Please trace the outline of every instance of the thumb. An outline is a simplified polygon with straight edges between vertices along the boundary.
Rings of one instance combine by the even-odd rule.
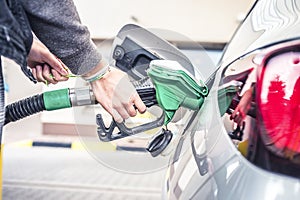
[[[67,67],[66,67],[64,63],[49,51],[46,51],[43,56],[44,62],[45,62],[55,70],[61,74],[62,75],[66,75],[64,76],[68,75]]]

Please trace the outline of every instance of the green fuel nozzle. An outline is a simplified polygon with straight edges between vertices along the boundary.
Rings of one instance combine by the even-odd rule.
[[[204,100],[208,93],[208,89],[206,85],[204,85],[202,81],[197,82],[189,72],[184,69],[178,62],[167,60],[152,60],[150,63],[150,67],[147,72],[150,79],[140,80],[133,84],[146,106],[150,107],[157,104],[165,111],[157,119],[151,122],[137,126],[138,127],[127,128],[123,123],[119,124],[114,121],[107,127],[106,127],[102,118],[101,114],[98,114],[96,121],[99,126],[97,130],[100,141],[110,141],[126,137],[168,124],[172,119],[175,113],[181,106],[193,110],[199,110],[203,104]],[[154,157],[162,150],[163,150],[170,141],[172,133],[168,130],[164,130],[161,135],[154,140],[153,141],[148,149]],[[113,132],[116,126],[121,130],[115,134]]]
[[[193,110],[199,110],[204,102],[204,98],[208,95],[208,88],[201,80],[197,82],[190,73],[183,68],[178,62],[169,60],[154,60],[150,62],[150,67],[148,71],[148,74],[152,81],[155,87],[156,91],[156,98],[159,105],[165,112],[165,117],[164,124],[167,125],[172,119],[175,113],[181,106]]]

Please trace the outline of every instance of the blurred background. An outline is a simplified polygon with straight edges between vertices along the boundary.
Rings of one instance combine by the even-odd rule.
[[[91,120],[74,121],[74,113],[80,115],[84,118],[95,118],[94,113],[91,117],[90,107],[84,107],[76,110],[68,109],[59,111],[39,113],[29,118],[7,125],[4,130],[3,141],[5,145],[3,159],[3,199],[10,199],[83,199],[161,199],[160,193],[163,183],[167,158],[159,158],[155,160],[148,157],[145,152],[139,152],[139,147],[145,147],[146,140],[129,138],[112,144],[99,144],[104,162],[97,160],[82,144],[83,138],[94,138],[96,124]],[[204,0],[167,0],[163,1],[115,0],[106,1],[92,0],[74,0],[83,24],[87,26],[95,43],[104,56],[109,59],[111,52],[111,43],[118,32],[125,24],[131,23],[136,24],[148,29],[158,29],[169,30],[180,34],[190,39],[186,40],[169,35],[165,35],[165,39],[181,49],[195,65],[207,65],[199,60],[199,56],[204,48],[216,66],[222,54],[223,49],[253,4],[255,0],[214,0],[210,1]],[[41,83],[33,84],[25,77],[17,65],[8,59],[3,59],[5,71],[6,99],[8,103],[48,90],[70,87],[80,84],[85,85],[81,80],[71,78],[68,82],[60,83],[54,86],[47,86]],[[127,161],[137,159],[133,165],[140,165],[140,170],[145,166],[153,166],[153,170],[149,170],[142,173],[134,173],[134,169],[128,170],[116,169],[106,162],[114,163],[114,166],[123,165],[117,162]],[[32,147],[32,142],[39,142],[77,145],[77,148]],[[117,150],[116,146],[128,146],[130,153]],[[215,68],[211,67],[203,71],[204,75],[209,75]],[[163,164],[157,166],[155,162]],[[104,113],[101,107],[99,112]],[[200,45],[198,49],[194,44]],[[106,114],[106,118],[111,118]]]

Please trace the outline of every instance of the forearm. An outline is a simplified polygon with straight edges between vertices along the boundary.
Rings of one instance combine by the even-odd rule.
[[[53,0],[49,1],[29,0],[22,0],[24,8],[27,13],[32,29],[39,39],[48,47],[50,51],[61,59],[70,69],[73,73],[81,75],[90,72],[94,67],[98,65],[101,59],[101,55],[97,50],[90,38],[90,34],[86,26],[82,25],[73,1],[69,0]]]

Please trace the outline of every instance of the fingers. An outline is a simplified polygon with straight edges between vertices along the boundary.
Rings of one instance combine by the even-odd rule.
[[[140,97],[136,91],[134,94],[134,97],[133,102],[136,107],[140,113],[142,113],[146,112],[146,105],[145,105]]]
[[[126,111],[123,106],[122,107],[120,102],[119,101],[119,105],[113,105],[110,103],[103,101],[99,101],[104,109],[110,114],[117,123],[122,123],[124,120],[129,118],[129,116],[127,112]]]
[[[40,74],[39,72],[38,74],[42,76],[43,76],[43,77],[47,82],[48,84],[48,82],[54,84],[55,84],[59,81],[56,81],[52,74],[50,73],[50,69],[48,65],[46,64],[44,64],[42,69],[41,70]]]
[[[46,82],[46,81],[43,76],[42,67],[41,65],[36,65],[36,67],[32,69],[32,72],[37,81],[42,82]]]
[[[47,64],[42,65],[44,66],[40,65],[36,65],[36,67],[34,68],[32,68],[32,72],[33,76],[37,79],[37,81],[46,83],[46,84],[50,83],[55,84],[59,82],[60,81],[64,81],[68,80],[68,77],[63,76],[55,70],[50,68]]]
[[[119,111],[113,110],[113,112],[111,114],[114,119],[117,123],[122,123],[123,122],[123,118],[122,117],[118,112]]]
[[[129,118],[130,117],[127,111],[123,106],[119,105],[120,106],[115,106],[115,108],[113,110],[113,118],[114,118],[116,122],[120,123]]]
[[[236,116],[236,112],[238,111],[234,110],[231,114],[230,116],[230,120],[233,120]]]
[[[51,73],[52,73],[54,79],[59,82],[62,81],[67,81],[69,78],[65,76],[63,76],[55,70],[53,69],[51,69]]]
[[[97,98],[97,95],[96,98],[98,99],[102,99],[98,101],[109,114],[113,117],[116,122],[120,123],[129,118],[132,117],[136,116],[137,112],[137,111],[134,106],[135,105],[139,111],[140,113],[144,113],[146,111],[146,107],[142,101],[137,93],[127,100],[129,101],[123,102],[121,100],[117,95],[112,98],[108,98],[108,97],[102,95]]]
[[[120,122],[131,117],[137,116],[137,109],[140,113],[144,113],[146,111],[146,107],[136,91],[134,87],[128,78],[122,71],[112,68],[109,73],[106,73],[104,77],[100,79],[90,83],[97,100],[103,107],[104,109],[112,115],[115,121]]]
[[[126,111],[130,117],[132,117],[136,116],[137,112],[132,103],[128,103],[125,107]]]
[[[116,121],[120,123],[121,122],[124,120],[128,119],[129,117],[133,117],[137,115],[137,111],[134,106],[134,104],[140,113],[144,113],[146,111],[146,107],[145,105],[137,93],[135,92],[127,102],[120,102],[116,105],[113,106],[113,116],[115,120]]]
[[[239,125],[242,123],[243,119],[239,113],[237,113],[234,119],[235,122]]]
[[[55,70],[60,74],[63,76],[67,76],[69,74],[67,70],[67,68],[61,60],[56,57],[51,53],[49,51],[49,55],[50,54],[48,58],[49,58],[47,62],[47,60],[44,61],[47,63]]]
[[[124,120],[130,118],[128,117],[133,117],[137,115],[137,110],[141,113],[143,113],[146,111],[146,107],[145,105],[139,96],[137,92],[134,92],[127,101],[123,102],[119,102],[118,104],[114,106],[114,111],[115,109]],[[136,111],[135,106],[137,109]],[[120,97],[119,101],[121,99]]]
[[[245,117],[246,116],[242,113],[244,112],[242,112],[237,109],[231,114],[230,119],[232,120],[239,125],[241,125]]]

